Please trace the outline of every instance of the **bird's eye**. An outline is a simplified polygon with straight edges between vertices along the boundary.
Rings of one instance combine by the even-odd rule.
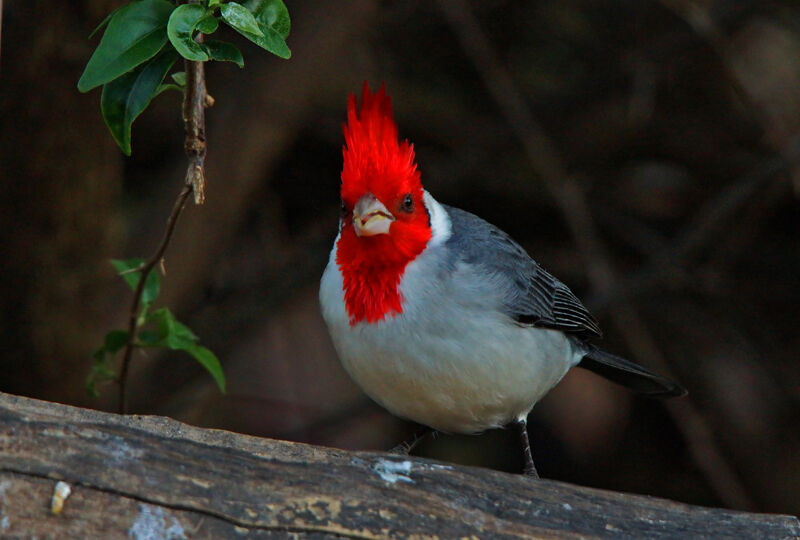
[[[406,194],[403,200],[402,204],[401,209],[406,212],[410,212],[413,211],[414,205],[413,199],[411,194],[409,193],[410,194]]]
[[[341,219],[346,217],[348,213],[348,209],[344,200],[340,200],[340,215]]]

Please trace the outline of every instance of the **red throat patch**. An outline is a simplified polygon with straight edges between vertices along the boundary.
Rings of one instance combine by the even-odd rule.
[[[399,287],[406,266],[424,250],[431,236],[429,217],[425,208],[420,174],[414,161],[413,146],[406,140],[399,143],[397,128],[393,118],[390,96],[386,96],[384,84],[376,93],[371,94],[366,81],[363,86],[361,107],[357,110],[356,96],[350,94],[348,101],[347,122],[344,126],[343,168],[341,176],[341,192],[343,211],[336,261],[342,274],[345,300],[351,326],[363,321],[374,323],[403,312],[403,300]],[[369,193],[373,194],[394,217],[388,233],[371,236],[358,236],[353,225],[353,208],[360,198]]]

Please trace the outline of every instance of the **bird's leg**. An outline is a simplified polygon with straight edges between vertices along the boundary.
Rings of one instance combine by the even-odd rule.
[[[401,455],[409,455],[411,451],[415,448],[430,434],[435,434],[436,431],[428,427],[423,427],[419,430],[409,440],[405,440],[388,451],[391,453]]]
[[[527,423],[526,418],[520,418],[514,423],[519,432],[520,440],[522,445],[525,463],[523,473],[526,476],[534,478],[539,478],[532,456],[527,429]]]

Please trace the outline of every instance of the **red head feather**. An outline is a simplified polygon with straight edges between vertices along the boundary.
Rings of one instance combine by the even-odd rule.
[[[348,114],[347,123],[343,128],[345,140],[343,148],[343,162],[341,196],[345,203],[352,207],[363,194],[369,191],[384,203],[401,192],[406,193],[422,190],[420,175],[415,163],[413,146],[406,140],[399,144],[397,127],[393,118],[391,99],[385,92],[385,82],[376,93],[370,94],[368,84],[364,81],[361,108],[357,114],[356,95],[350,94],[348,101]]]
[[[344,127],[343,168],[341,176],[341,196],[347,212],[343,218],[336,260],[343,275],[346,306],[353,325],[361,321],[376,322],[402,311],[402,298],[397,288],[407,264],[423,250],[431,236],[430,222],[423,201],[423,190],[414,157],[413,146],[406,140],[399,143],[397,128],[393,118],[390,98],[386,95],[384,83],[376,94],[371,94],[366,81],[363,86],[361,107],[358,111],[355,95],[349,95],[347,122]],[[352,210],[357,201],[367,193],[372,193],[395,217],[388,234],[359,237],[355,233],[352,221]],[[413,210],[405,211],[400,208],[408,194],[413,199]]]

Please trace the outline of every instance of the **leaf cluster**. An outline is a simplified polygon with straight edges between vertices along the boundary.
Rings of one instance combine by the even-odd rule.
[[[219,361],[212,351],[198,344],[199,338],[185,325],[177,320],[168,308],[150,310],[160,291],[160,281],[158,273],[154,271],[148,274],[143,289],[140,303],[141,307],[137,320],[133,346],[139,348],[162,348],[185,351],[204,367],[214,379],[223,394],[226,388],[226,380]],[[128,344],[130,337],[127,330],[113,330],[105,335],[104,344],[93,353],[94,362],[87,379],[86,387],[89,395],[98,396],[97,385],[102,382],[117,379],[117,375],[112,366],[115,355]],[[125,260],[111,260],[112,264],[131,289],[135,291],[141,276],[142,258],[133,258]]]
[[[166,76],[180,57],[193,61],[230,61],[243,68],[244,62],[241,52],[234,44],[214,39],[197,40],[198,34],[213,34],[223,22],[249,40],[281,58],[288,59],[292,54],[285,41],[290,31],[289,13],[282,0],[244,0],[239,3],[225,0],[204,0],[200,2],[177,5],[168,0],[134,0],[111,13],[98,27],[95,32],[106,26],[102,39],[87,64],[78,84],[78,90],[85,92],[102,85],[101,110],[104,119],[116,142],[126,155],[131,154],[131,127],[133,122],[146,108],[154,97],[168,89],[184,90],[186,75],[181,72],[173,74],[173,83],[164,83]]]

